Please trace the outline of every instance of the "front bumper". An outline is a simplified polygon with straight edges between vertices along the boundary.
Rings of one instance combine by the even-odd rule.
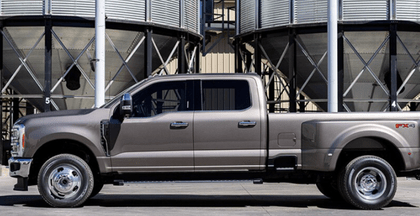
[[[28,178],[31,164],[32,163],[32,159],[18,158],[13,158],[13,157],[8,160],[9,168],[9,175],[10,177],[21,178]]]

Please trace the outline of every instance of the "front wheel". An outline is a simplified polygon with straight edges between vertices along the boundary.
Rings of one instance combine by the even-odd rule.
[[[348,202],[356,207],[363,209],[379,209],[385,206],[391,202],[396,192],[397,184],[396,175],[391,165],[382,158],[374,156],[361,156],[351,161],[342,171],[339,177],[339,189],[342,196]]]
[[[44,200],[50,205],[54,207],[75,207],[81,205],[89,198],[94,186],[94,180],[92,172],[88,164],[79,157],[69,154],[61,154],[48,159],[41,168],[38,177],[38,190]]]

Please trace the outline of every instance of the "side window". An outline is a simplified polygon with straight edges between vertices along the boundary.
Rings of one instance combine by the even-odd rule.
[[[251,102],[248,82],[244,80],[202,80],[202,110],[242,110],[247,108],[251,106]]]
[[[133,112],[132,117],[149,117],[157,115],[163,113],[167,112],[171,112],[184,111],[188,109],[188,103],[186,97],[186,83],[181,81],[179,82],[163,82],[154,84],[148,87],[133,95]]]

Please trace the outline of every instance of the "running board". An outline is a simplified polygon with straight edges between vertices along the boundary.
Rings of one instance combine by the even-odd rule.
[[[279,171],[294,171],[295,169],[295,167],[277,167],[276,170]]]
[[[251,182],[254,184],[263,184],[263,179],[259,179],[261,178],[257,179],[253,179],[237,180],[172,180],[164,181],[166,180],[160,181],[133,181],[115,180],[113,181],[113,185],[116,186],[123,186],[126,184],[124,183],[131,184],[138,184],[145,183],[149,184],[168,183],[220,183],[239,182]]]

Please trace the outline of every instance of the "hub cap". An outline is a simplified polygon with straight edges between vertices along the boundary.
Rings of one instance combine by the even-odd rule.
[[[371,200],[376,199],[382,196],[384,193],[387,186],[387,182],[384,173],[378,169],[374,167],[366,167],[359,171],[356,176],[354,183],[356,189],[359,196],[365,199]]]
[[[82,176],[81,178],[80,170],[75,167],[71,165],[63,165],[55,168],[51,173],[49,177],[49,187],[52,195],[59,199],[65,199],[70,198],[76,195],[79,190],[81,186]]]

